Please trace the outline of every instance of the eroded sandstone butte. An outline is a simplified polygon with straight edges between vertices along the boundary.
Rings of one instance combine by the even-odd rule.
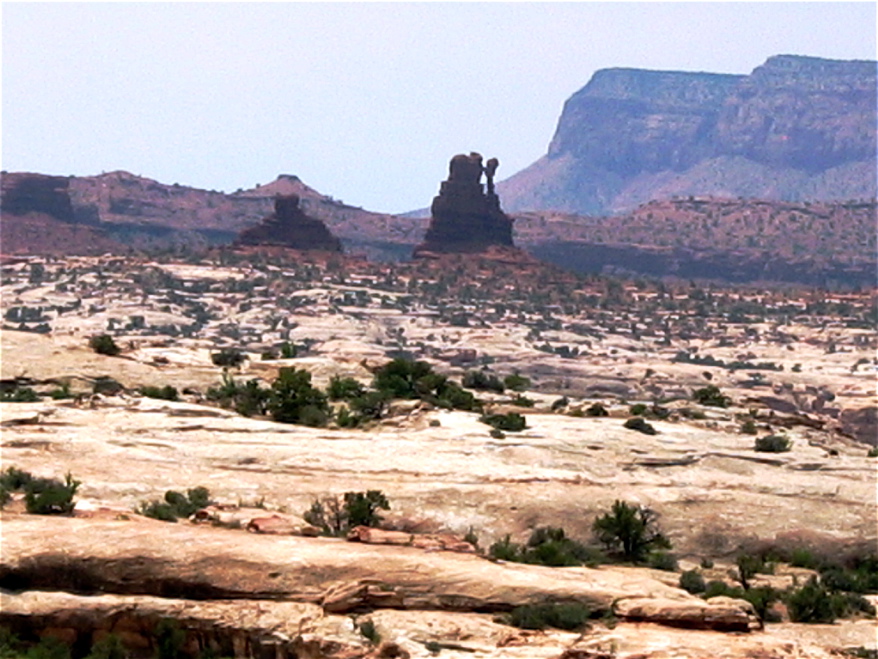
[[[514,247],[512,232],[512,219],[504,214],[494,187],[493,177],[499,162],[492,157],[483,167],[481,154],[472,153],[468,155],[458,154],[451,159],[448,179],[441,183],[440,192],[433,200],[431,207],[431,220],[423,242],[414,251],[415,258],[436,254],[483,252],[491,247]],[[481,179],[484,173],[487,178],[487,191],[483,187]]]
[[[300,207],[300,199],[297,194],[279,195],[275,198],[273,213],[265,218],[261,223],[242,232],[235,241],[235,246],[277,246],[301,250],[314,250],[332,252],[342,252],[341,242],[327,228],[323,222],[306,214]]]

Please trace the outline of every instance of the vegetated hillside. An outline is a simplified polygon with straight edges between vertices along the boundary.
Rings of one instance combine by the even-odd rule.
[[[540,258],[581,272],[624,271],[646,274],[742,281],[793,281],[815,285],[870,285],[874,280],[876,202],[796,203],[691,197],[646,203],[628,214],[606,217],[590,217],[556,213],[532,213],[520,215],[516,223],[518,243]]]
[[[241,231],[254,226],[271,213],[276,195],[298,195],[306,212],[324,221],[343,242],[346,249],[380,259],[395,257],[393,250],[398,242],[416,244],[423,235],[425,223],[394,222],[392,217],[349,206],[315,191],[295,176],[281,175],[273,182],[230,194],[175,184],[169,185],[121,171],[87,177],[62,177],[28,173],[3,173],[3,252],[7,254],[22,253],[51,253],[84,254],[94,253],[98,244],[101,251],[152,250],[178,247],[200,248],[231,243]],[[82,239],[58,242],[51,234],[70,235],[73,224],[92,229],[79,229]],[[41,214],[40,228],[27,227],[35,222],[35,214]],[[47,222],[55,228],[47,231],[41,227]]]
[[[599,70],[585,87],[567,100],[546,156],[498,185],[507,211],[552,210],[589,214],[606,214],[629,210],[647,201],[678,196],[705,195],[783,200],[834,200],[876,197],[876,61],[839,61],[779,54],[747,75],[613,69]]]

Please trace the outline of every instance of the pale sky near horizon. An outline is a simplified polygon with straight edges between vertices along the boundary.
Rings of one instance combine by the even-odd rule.
[[[2,2],[2,170],[85,176],[121,169],[160,181],[228,192],[270,182],[281,173],[294,174],[322,193],[375,212],[402,212],[430,205],[454,153],[474,151],[499,159],[498,181],[507,178],[544,155],[565,101],[602,68],[622,67],[746,74],[776,53],[842,59],[876,59],[876,2],[692,2],[278,3],[66,3]]]

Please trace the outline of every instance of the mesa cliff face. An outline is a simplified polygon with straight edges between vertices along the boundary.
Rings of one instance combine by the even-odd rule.
[[[784,55],[770,58],[748,76],[621,69],[599,70],[588,84],[567,101],[546,156],[499,185],[509,210],[551,209],[584,213],[618,212],[650,200],[690,194],[787,200],[864,198],[875,196],[876,106],[876,62],[841,61]]]

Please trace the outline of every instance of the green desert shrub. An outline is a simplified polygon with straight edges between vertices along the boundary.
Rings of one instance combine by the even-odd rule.
[[[719,596],[725,596],[739,599],[743,597],[744,591],[742,588],[731,586],[721,580],[710,580],[706,585],[702,597],[708,599]]]
[[[510,412],[505,414],[497,414],[483,415],[480,419],[481,422],[491,426],[495,429],[506,432],[516,432],[521,431],[527,428],[526,422],[526,418],[522,415],[516,412]]]
[[[237,367],[245,361],[246,356],[243,352],[236,348],[224,348],[217,352],[211,354],[211,360],[214,365],[222,367]]]
[[[776,453],[791,451],[792,442],[786,436],[778,434],[774,434],[761,437],[756,439],[754,443],[754,451]]]
[[[89,653],[85,659],[127,659],[129,654],[126,650],[118,634],[111,633],[94,643]]]
[[[28,513],[44,515],[59,515],[71,513],[75,506],[73,499],[81,483],[73,478],[68,471],[63,482],[55,479],[33,478],[24,485],[26,509]]]
[[[539,527],[533,530],[526,544],[513,543],[508,535],[491,545],[488,552],[489,556],[497,560],[542,565],[553,567],[573,566],[587,564],[592,565],[602,562],[603,556],[600,551],[568,537],[562,528],[548,527]]]
[[[656,435],[657,433],[654,427],[643,418],[641,417],[631,417],[622,425],[627,429],[634,430],[647,435]]]
[[[812,569],[816,569],[820,566],[820,561],[809,548],[797,547],[792,550],[789,561],[791,566],[796,567]]]
[[[752,419],[747,419],[740,425],[740,431],[742,434],[755,435],[759,432],[758,431],[755,421]]]
[[[482,370],[470,370],[465,373],[461,383],[463,387],[484,391],[492,391],[498,393],[503,393],[505,389],[503,382],[495,375]]]
[[[379,490],[370,490],[365,492],[346,492],[341,499],[336,495],[315,500],[309,510],[304,513],[303,518],[310,524],[321,529],[324,535],[333,536],[345,536],[349,530],[357,526],[377,527],[383,519],[379,514],[378,510],[389,510],[390,506],[386,496]]]
[[[780,622],[779,618],[771,611],[772,604],[781,598],[781,593],[769,586],[761,586],[745,589],[741,598],[752,604],[756,612],[761,619],[768,622]]]
[[[522,556],[522,562],[556,567],[580,565],[591,560],[594,556],[594,552],[581,543],[566,536],[564,528],[544,527],[537,527],[532,533],[524,549]]]
[[[174,490],[167,490],[162,500],[156,500],[142,503],[138,509],[139,514],[163,521],[174,522],[181,518],[188,518],[199,510],[211,505],[209,490],[200,486],[187,490],[186,495]]]
[[[68,382],[62,382],[57,388],[49,393],[50,397],[54,400],[59,400],[68,399],[74,397],[70,390],[70,386]]]
[[[525,391],[531,386],[531,380],[517,373],[514,373],[506,376],[503,381],[505,388],[515,391],[521,392]]]
[[[14,389],[0,392],[0,402],[30,403],[34,402],[38,402],[42,399],[32,388],[16,386]]]
[[[838,616],[838,602],[833,600],[832,594],[813,576],[803,587],[790,593],[785,600],[791,621],[806,623],[832,623]]]
[[[656,514],[648,508],[637,505],[631,505],[617,499],[609,512],[597,518],[593,524],[593,531],[598,539],[611,554],[622,560],[636,563],[644,562],[652,551],[660,549],[671,549],[671,543],[658,529]]]
[[[380,644],[381,640],[381,636],[375,624],[372,620],[367,620],[357,625],[358,630],[361,635],[368,640],[371,644],[376,645]]]
[[[703,593],[706,589],[706,583],[701,573],[696,570],[689,570],[682,573],[680,577],[679,584],[680,587],[690,593],[694,594]]]
[[[443,375],[434,372],[427,362],[396,358],[376,371],[373,381],[373,388],[390,398],[419,399],[444,408],[470,411],[479,409],[480,405],[473,395]]]
[[[496,560],[501,560],[513,562],[523,562],[519,560],[522,549],[521,545],[511,541],[511,537],[508,533],[504,538],[492,544],[489,548],[488,553],[490,557]]]
[[[102,334],[92,337],[89,341],[89,346],[95,353],[110,356],[116,356],[121,353],[121,350],[114,340],[113,337],[107,334]]]
[[[725,408],[731,404],[731,398],[724,395],[716,385],[709,385],[693,392],[693,399],[701,405]]]
[[[633,416],[645,416],[648,412],[648,405],[641,403],[637,403],[629,407],[629,413]]]
[[[183,649],[186,638],[186,634],[175,620],[168,618],[163,618],[158,623],[155,630],[155,640],[157,659],[179,659],[184,656]]]
[[[651,568],[666,571],[677,571],[678,565],[676,558],[671,553],[660,551],[650,553],[647,560],[647,565]]]
[[[230,374],[224,372],[222,385],[209,388],[206,393],[206,398],[217,403],[224,408],[231,409],[244,416],[262,415],[267,413],[267,406],[271,393],[270,389],[263,388],[257,379],[252,379],[242,385],[238,384]]]
[[[419,398],[429,387],[427,379],[435,375],[430,365],[423,361],[414,361],[402,358],[396,358],[378,369],[374,375],[373,388],[386,393],[392,398],[412,399]]]
[[[819,566],[820,574],[822,583],[830,589],[855,593],[878,593],[878,555],[873,554],[854,559],[851,565],[827,562]]]
[[[585,414],[590,417],[605,417],[609,416],[609,412],[606,409],[604,405],[599,402],[594,402],[590,407],[586,409]]]
[[[522,629],[537,630],[548,628],[555,628],[570,631],[581,629],[587,622],[590,616],[590,610],[585,605],[575,602],[568,603],[550,603],[525,605],[514,608],[509,615],[509,624]]]
[[[330,380],[327,390],[328,399],[335,401],[342,400],[349,400],[363,396],[366,392],[365,387],[355,379],[350,377],[345,377],[333,376]]]
[[[266,407],[268,412],[275,421],[283,423],[296,423],[313,426],[323,426],[328,419],[329,409],[326,397],[323,393],[311,385],[311,375],[307,370],[292,368],[281,368],[278,377],[272,384]]]
[[[140,393],[144,396],[151,398],[170,401],[179,401],[179,393],[177,389],[171,385],[157,386],[148,386],[140,387]]]

